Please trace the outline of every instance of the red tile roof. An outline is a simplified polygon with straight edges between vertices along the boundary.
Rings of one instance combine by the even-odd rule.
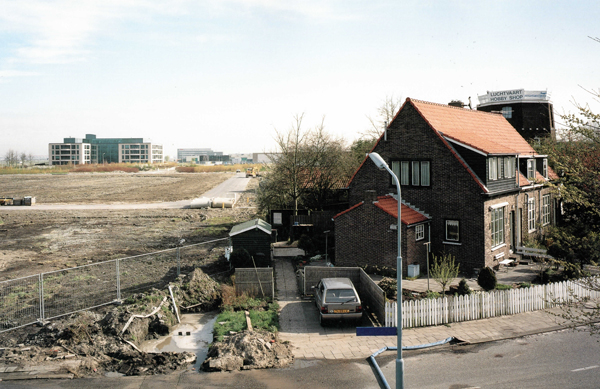
[[[532,155],[537,153],[530,145],[502,115],[416,100],[408,99],[406,103],[412,104],[433,129],[447,138],[454,140],[488,154],[525,154]]]
[[[424,215],[416,210],[404,204],[401,204],[401,220],[403,224],[407,225],[411,225],[417,223],[424,222],[430,219]],[[373,204],[395,218],[397,218],[397,200],[391,196],[388,195],[384,196],[378,196],[377,199],[378,201]]]
[[[518,175],[518,179],[519,187],[527,186],[531,185],[531,183],[523,174],[519,172]]]

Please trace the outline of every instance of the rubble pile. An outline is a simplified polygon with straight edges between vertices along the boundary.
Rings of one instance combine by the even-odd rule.
[[[290,344],[279,342],[274,334],[266,331],[244,331],[230,336],[223,341],[214,343],[210,348],[206,359],[202,365],[203,370],[208,371],[225,371],[272,368],[281,368],[290,365],[294,359]]]

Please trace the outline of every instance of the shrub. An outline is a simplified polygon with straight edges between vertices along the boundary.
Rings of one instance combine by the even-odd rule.
[[[427,299],[436,299],[442,297],[442,296],[440,293],[429,290],[430,291],[427,291],[424,297]]]
[[[554,275],[554,271],[552,269],[548,268],[541,273],[540,279],[540,283],[543,284],[548,284],[551,280]]]
[[[310,255],[314,252],[315,248],[314,244],[312,240],[308,235],[304,234],[300,236],[298,243],[298,248],[304,250],[306,255]]]
[[[531,287],[531,283],[527,282],[521,282],[519,285],[520,288],[527,288]]]
[[[379,287],[383,290],[386,296],[386,298],[391,299],[396,299],[397,295],[397,280],[391,278],[385,277],[378,283]]]
[[[490,267],[486,267],[480,271],[477,281],[478,285],[484,289],[484,290],[489,291],[495,289],[497,284],[497,279],[494,271]]]
[[[471,294],[472,292],[468,284],[467,283],[466,279],[462,278],[458,285],[457,292],[457,293],[462,296]]]

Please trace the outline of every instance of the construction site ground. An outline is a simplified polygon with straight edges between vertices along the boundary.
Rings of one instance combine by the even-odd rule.
[[[38,210],[35,205],[16,207],[0,206],[0,281],[118,258],[152,252],[175,247],[184,238],[187,245],[209,239],[225,237],[233,224],[251,219],[256,211],[253,192],[258,182],[252,180],[238,202],[242,206],[229,209],[175,209],[55,210]],[[18,175],[0,175],[0,195],[12,197],[34,196],[37,204],[61,203],[82,204],[111,204],[171,202],[196,198],[233,176],[235,173],[177,173],[171,170],[158,173],[86,173]],[[20,208],[16,213],[14,208]]]

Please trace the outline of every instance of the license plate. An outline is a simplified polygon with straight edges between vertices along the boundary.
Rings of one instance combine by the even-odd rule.
[[[333,310],[333,313],[348,313],[351,311],[347,310]]]

